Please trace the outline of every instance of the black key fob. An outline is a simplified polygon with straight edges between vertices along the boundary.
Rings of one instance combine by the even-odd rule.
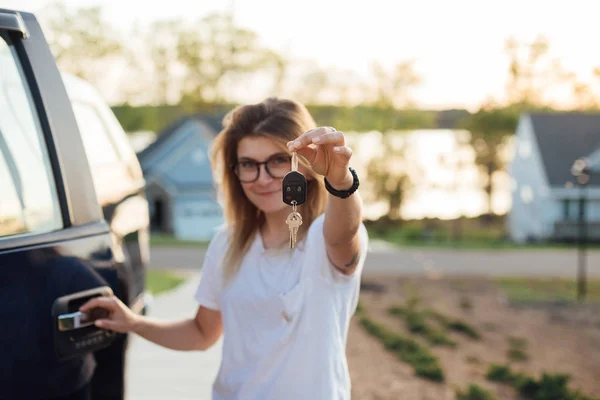
[[[284,177],[282,183],[283,202],[289,205],[293,205],[294,200],[297,205],[303,204],[306,200],[306,195],[307,185],[306,178],[300,172],[296,171],[289,171]]]

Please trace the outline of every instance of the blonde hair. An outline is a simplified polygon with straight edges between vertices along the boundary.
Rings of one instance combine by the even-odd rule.
[[[223,259],[224,282],[228,282],[237,274],[244,256],[261,228],[265,222],[265,216],[245,195],[240,182],[234,170],[234,166],[237,162],[237,152],[238,144],[244,137],[267,137],[287,151],[287,142],[293,140],[306,131],[317,126],[305,106],[295,101],[275,98],[269,98],[261,103],[237,107],[228,113],[223,120],[224,129],[219,133],[213,143],[211,151],[211,162],[228,229],[231,233],[227,251]],[[304,221],[298,232],[298,242],[305,237],[309,227],[316,217],[323,213],[326,205],[327,195],[322,177],[314,173],[303,158],[299,156],[299,162],[307,167],[307,201],[298,207]]]

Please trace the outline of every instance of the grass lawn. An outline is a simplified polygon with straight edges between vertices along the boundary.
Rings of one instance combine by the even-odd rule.
[[[417,248],[469,250],[563,250],[577,251],[577,244],[547,243],[531,244],[523,245],[499,239],[499,234],[493,231],[486,233],[484,230],[475,232],[469,232],[462,238],[454,240],[446,234],[440,235],[434,235],[428,240],[422,239],[419,235],[411,234],[410,230],[405,230],[397,229],[384,232],[378,231],[374,229],[368,229],[369,238],[383,240],[399,247]],[[600,247],[598,244],[588,244],[588,250],[592,252],[599,251]]]
[[[158,234],[153,233],[150,237],[150,247],[172,247],[195,248],[205,249],[208,245],[208,242],[203,241],[181,240],[174,237],[170,235]]]
[[[148,270],[146,283],[149,293],[156,294],[173,289],[185,281],[185,277],[179,275],[171,272],[166,271],[154,270]]]
[[[495,280],[505,292],[511,302],[520,303],[538,303],[561,302],[573,302],[577,301],[577,282],[575,279],[555,278],[497,278]],[[588,279],[586,301],[591,302],[600,302],[600,280]]]

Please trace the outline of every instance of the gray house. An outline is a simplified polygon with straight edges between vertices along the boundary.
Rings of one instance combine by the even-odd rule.
[[[509,170],[513,180],[512,191],[512,207],[508,217],[508,229],[513,240],[517,242],[553,240],[572,240],[577,237],[578,231],[579,197],[584,196],[586,200],[585,212],[590,238],[600,241],[600,113],[531,113],[522,115],[517,127],[513,158]],[[582,191],[571,172],[571,168],[576,160],[583,157],[589,160],[592,172],[589,183]]]
[[[221,119],[201,116],[188,116],[177,121],[160,133],[155,141],[138,154],[146,181],[146,189],[150,210],[152,231],[172,234],[179,239],[196,240],[209,240],[217,227],[224,222],[221,208],[218,203],[208,152],[213,139],[221,129]]]

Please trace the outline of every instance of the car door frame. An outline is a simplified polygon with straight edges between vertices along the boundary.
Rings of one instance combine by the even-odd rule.
[[[15,248],[50,243],[83,237],[109,233],[108,223],[104,220],[101,207],[98,203],[90,169],[78,127],[65,86],[53,56],[39,24],[33,14],[0,9],[0,34],[11,42],[14,47],[35,108],[38,123],[44,139],[53,175],[63,223],[63,229],[47,233],[18,235],[0,239],[0,251]]]

